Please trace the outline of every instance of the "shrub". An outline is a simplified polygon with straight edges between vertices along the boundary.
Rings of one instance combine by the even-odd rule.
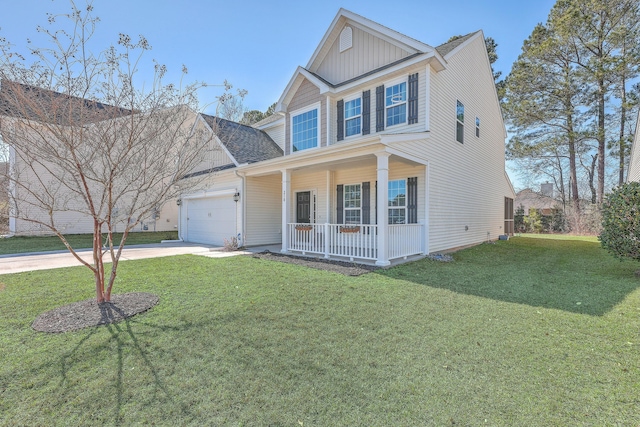
[[[607,195],[602,206],[602,231],[599,237],[602,247],[618,258],[628,258],[640,260],[640,183],[634,182],[620,185]]]
[[[224,247],[224,251],[237,251],[239,247],[238,237],[230,237],[229,239],[225,238],[223,240]]]

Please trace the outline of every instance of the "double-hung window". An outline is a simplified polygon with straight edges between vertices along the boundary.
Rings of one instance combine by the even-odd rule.
[[[319,113],[319,106],[315,106],[305,110],[292,113],[291,124],[291,149],[293,152],[318,147],[319,139],[320,120]]]
[[[354,99],[349,100],[344,103],[344,120],[345,136],[347,137],[361,134],[362,124],[362,99],[363,98],[359,97]]]
[[[406,180],[402,179],[403,180],[394,180],[388,182],[388,224],[405,224],[407,221],[407,195]]]
[[[361,224],[361,184],[354,184],[352,185],[344,185],[344,224]]]
[[[405,81],[385,88],[386,127],[387,127],[405,123],[407,115],[407,85]]]

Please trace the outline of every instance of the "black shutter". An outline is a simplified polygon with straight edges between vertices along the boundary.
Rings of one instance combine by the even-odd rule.
[[[407,178],[407,217],[407,223],[412,224],[417,223],[417,206],[418,202],[417,181],[417,177]]]
[[[343,210],[344,202],[344,190],[343,185],[337,185],[337,187],[336,194],[337,192],[336,215],[337,213],[336,219],[338,224],[343,224],[344,222],[344,214]]]
[[[416,74],[409,75],[408,84],[408,124],[414,124],[418,122],[418,73],[414,73]]]
[[[337,103],[337,141],[342,141],[344,138],[344,100],[339,100]]]
[[[384,124],[385,108],[384,104],[385,100],[384,93],[384,85],[376,87],[376,132],[383,131],[385,126]]]
[[[371,207],[370,188],[370,182],[363,182],[362,185],[362,224],[370,224],[370,211]]]
[[[363,92],[362,97],[362,135],[366,135],[370,134],[370,90],[368,90]]]
[[[375,203],[376,207],[375,212],[375,224],[378,224],[378,208],[377,210],[378,202],[378,191],[377,193],[378,184],[376,180],[375,185]]]

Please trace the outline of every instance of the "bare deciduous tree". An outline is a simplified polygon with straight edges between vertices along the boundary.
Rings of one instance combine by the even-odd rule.
[[[109,302],[120,258],[128,235],[143,219],[154,214],[161,206],[199,183],[197,178],[184,179],[197,170],[206,169],[206,159],[211,157],[212,135],[195,125],[200,105],[196,94],[205,84],[166,84],[167,67],[156,63],[151,84],[139,90],[136,79],[143,55],[151,47],[144,37],[135,42],[121,33],[117,44],[94,54],[91,39],[98,21],[90,2],[81,10],[72,0],[71,13],[60,16],[49,15],[49,26],[37,28],[51,42],[47,48],[30,48],[30,61],[5,40],[0,40],[0,130],[3,142],[9,147],[10,167],[5,177],[9,181],[12,216],[58,236],[72,254],[94,273],[97,302]],[[93,262],[84,261],[66,239],[63,232],[70,221],[91,221],[93,233]],[[224,93],[217,100],[227,104],[236,98],[230,94],[231,86],[225,82]],[[119,243],[113,238],[116,229],[123,233]],[[183,65],[182,78],[188,72]]]

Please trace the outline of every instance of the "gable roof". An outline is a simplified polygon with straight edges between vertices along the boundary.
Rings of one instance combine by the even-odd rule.
[[[481,31],[477,31],[460,37],[450,42],[445,43],[434,48],[444,57],[445,57],[459,46],[471,38],[475,35]]]
[[[368,31],[385,40],[405,50],[410,54],[433,52],[434,48],[415,39],[398,32],[369,19],[345,9],[341,8],[338,12],[305,68],[314,72],[326,53],[325,48],[331,45],[337,38],[344,25],[350,23],[365,27]]]
[[[264,131],[242,124],[217,117],[204,114],[200,115],[212,130],[229,153],[235,160],[239,164],[253,163],[274,158],[283,156],[283,151]]]
[[[99,102],[68,95],[46,89],[7,80],[1,80],[0,85],[0,116],[14,117],[59,125],[79,125],[91,123],[123,116],[131,113],[131,110],[124,109]]]

